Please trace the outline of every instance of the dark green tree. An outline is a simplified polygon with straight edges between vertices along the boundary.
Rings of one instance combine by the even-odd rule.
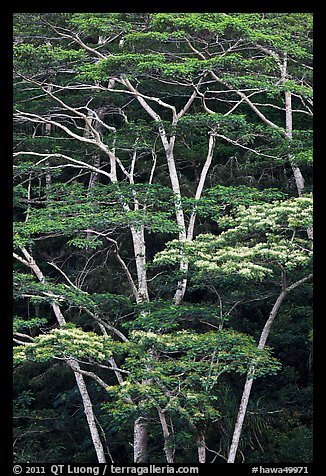
[[[113,454],[111,448],[114,431],[130,433],[130,421],[133,427],[133,457],[125,444],[127,457],[137,463],[163,457],[150,448],[151,441],[162,447],[166,462],[180,461],[178,442],[198,448],[198,461],[206,462],[207,440],[223,417],[223,388],[234,389],[233,378],[238,373],[254,377],[275,373],[279,366],[265,342],[256,346],[251,335],[259,341],[258,326],[253,315],[246,328],[233,318],[243,302],[255,302],[252,297],[260,282],[259,302],[263,305],[267,284],[281,271],[281,290],[287,294],[308,278],[312,236],[311,209],[312,19],[310,14],[136,13],[18,13],[14,19],[14,239],[16,316],[14,322],[15,361],[19,372],[26,367],[48,365],[50,370],[60,363],[73,372],[98,462],[119,459],[119,450]],[[18,385],[17,403],[28,408],[31,383],[24,388]],[[187,429],[180,440],[174,433],[185,425]],[[38,452],[36,439],[28,454]]]

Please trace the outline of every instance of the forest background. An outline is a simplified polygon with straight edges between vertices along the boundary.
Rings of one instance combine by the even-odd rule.
[[[15,260],[14,379],[14,457],[16,462],[162,462],[193,463],[198,462],[303,463],[312,461],[312,14],[302,13],[177,13],[42,13],[14,15],[14,256]]]

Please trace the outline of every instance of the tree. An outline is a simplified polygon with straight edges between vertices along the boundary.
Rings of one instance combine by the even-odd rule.
[[[155,259],[157,263],[172,263],[179,259],[180,254],[189,254],[189,258],[199,270],[200,278],[203,283],[214,274],[230,276],[237,274],[243,279],[251,279],[261,281],[277,271],[280,275],[280,291],[274,303],[261,333],[257,349],[264,349],[273,323],[284,300],[288,294],[311,279],[312,275],[307,269],[311,263],[312,251],[310,241],[305,242],[300,234],[304,230],[311,229],[312,219],[312,203],[311,198],[304,197],[265,205],[253,205],[249,207],[240,206],[235,213],[235,217],[221,219],[219,223],[230,227],[227,231],[223,232],[217,237],[213,235],[199,235],[193,243],[184,244],[176,240],[167,245],[167,249],[159,254]],[[256,367],[255,359],[253,360],[246,379],[228,458],[228,463],[234,463],[254,379]],[[299,279],[289,284],[289,274],[293,275],[297,267],[302,273]]]
[[[287,194],[272,187],[279,183],[287,193],[300,195],[301,202],[284,202],[284,207],[304,206],[309,187],[303,181],[303,170],[309,174],[311,139],[310,123],[311,111],[311,16],[307,14],[60,13],[15,14],[14,48],[15,62],[15,247],[18,319],[15,338],[19,365],[24,365],[28,356],[38,359],[61,359],[74,373],[83,403],[90,432],[98,460],[104,462],[106,455],[85,379],[92,379],[109,394],[107,408],[115,408],[119,401],[122,409],[120,425],[122,429],[128,407],[134,419],[133,461],[147,461],[149,424],[156,418],[162,429],[166,461],[173,461],[172,425],[167,423],[166,414],[176,423],[186,418],[191,432],[197,435],[200,462],[205,459],[205,425],[210,425],[215,386],[211,386],[212,394],[188,381],[189,354],[193,351],[179,333],[185,331],[202,344],[224,337],[221,321],[216,336],[192,322],[212,316],[212,306],[192,303],[189,291],[192,257],[187,250],[206,245],[196,234],[204,227],[219,240],[233,233],[219,235],[223,219],[230,220],[236,203],[250,205],[259,202],[264,213],[275,199],[284,199]],[[197,392],[194,405],[188,408],[182,400],[168,412],[176,382],[171,383],[162,366],[167,354],[156,346],[172,346],[179,343],[171,362],[171,370],[185,365],[181,388]],[[168,275],[152,266],[153,256],[164,249],[172,235],[179,237],[175,271]],[[237,335],[240,357],[232,352],[232,372],[245,371],[251,349],[243,333]],[[252,248],[252,256],[282,252],[288,244],[268,242],[270,249]],[[207,354],[195,355],[194,373],[207,372]],[[277,367],[266,348],[262,373],[273,372]],[[28,322],[39,333],[44,325],[45,336],[22,332]],[[192,416],[201,405],[205,408],[202,426]],[[239,273],[251,294],[247,265]],[[268,273],[265,267],[251,263],[249,273]],[[238,232],[248,218],[244,210],[239,216]],[[54,324],[46,306],[52,310],[60,329],[50,330]],[[47,338],[61,353],[57,354],[47,347]],[[300,16],[302,27],[298,33],[294,26]],[[307,233],[312,238],[311,222],[307,219]],[[100,369],[110,370],[107,382]],[[297,248],[293,259],[305,256]],[[224,248],[224,253],[233,253],[233,246]],[[286,175],[291,170],[295,187]],[[282,201],[275,209],[282,216]],[[41,308],[47,319],[38,320]],[[233,158],[242,165],[234,169]],[[136,361],[143,362],[140,370],[135,367]],[[76,342],[76,348],[70,346],[69,338]],[[34,274],[36,281],[22,269]],[[131,385],[130,396],[124,389]]]

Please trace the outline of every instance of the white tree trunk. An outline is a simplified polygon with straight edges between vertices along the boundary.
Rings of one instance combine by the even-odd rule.
[[[253,375],[255,368],[254,362],[251,366],[247,376],[244,388],[238,413],[234,431],[232,441],[230,448],[227,463],[234,463],[240,439],[242,431],[244,421],[250,396],[253,380],[250,375]],[[263,349],[267,340],[270,330],[272,324],[285,297],[287,293],[287,289],[283,289],[275,302],[273,307],[261,333],[258,349]]]
[[[138,295],[137,302],[149,301],[147,281],[146,262],[146,248],[144,232],[144,227],[142,226],[138,228],[131,226],[130,228],[132,236],[134,251],[136,267],[138,282]]]
[[[234,463],[240,439],[243,425],[250,396],[253,380],[252,376],[255,369],[255,363],[253,362],[249,369],[245,384],[239,409],[229,453],[227,463]],[[288,293],[309,280],[312,279],[312,273],[286,288],[284,283],[281,292],[275,302],[267,320],[261,333],[258,348],[262,349],[264,348],[270,332],[271,327],[276,317],[280,307]]]
[[[52,177],[50,172],[48,171],[46,171],[45,176],[45,187],[47,188],[51,185],[52,181]],[[51,136],[52,131],[52,127],[51,123],[45,123],[45,135],[47,136]],[[51,85],[47,87],[48,91],[51,93],[53,89],[53,86]],[[49,160],[45,161],[45,165],[49,165]],[[49,150],[46,150],[46,152],[49,152]],[[50,118],[51,120],[51,116],[49,116]]]
[[[138,281],[137,294],[136,302],[139,303],[149,300],[147,281],[146,264],[146,249],[144,233],[144,226],[140,228],[130,227],[132,236],[137,274]],[[144,415],[137,418],[134,423],[134,463],[145,463],[147,460],[147,442],[149,419]],[[151,382],[145,379],[141,382],[144,386]]]
[[[175,214],[177,223],[179,227],[179,241],[186,241],[187,239],[186,229],[184,215],[182,206],[181,191],[173,153],[173,149],[175,137],[172,137],[168,142],[165,133],[160,127],[160,132],[163,145],[165,149],[171,184],[174,195]],[[189,266],[187,258],[181,258],[179,269],[184,276],[178,282],[176,291],[174,297],[175,304],[179,305],[183,300],[187,285],[187,274]]]
[[[208,172],[212,162],[215,145],[216,137],[214,133],[210,133],[209,138],[208,151],[206,159],[200,177],[197,187],[195,195],[195,200],[199,200],[201,197]],[[187,238],[190,242],[193,238],[195,221],[196,219],[196,206],[190,217],[187,233]]]
[[[290,142],[293,137],[293,121],[292,98],[292,93],[289,91],[285,91],[284,100],[285,98],[285,126],[286,136]],[[298,194],[299,198],[303,195],[305,182],[299,166],[295,162],[295,157],[291,154],[289,154],[289,160],[292,170]],[[287,69],[287,53],[285,53],[282,67],[281,72],[281,77],[282,81],[286,81],[288,76]],[[313,232],[311,226],[307,231],[309,239],[313,239]]]
[[[304,178],[299,167],[295,162],[295,157],[291,154],[289,154],[289,160],[292,170],[297,190],[299,197],[303,196],[305,183]],[[293,136],[292,121],[292,107],[291,92],[287,91],[285,93],[285,99],[286,121],[286,134],[290,142]],[[307,231],[307,235],[310,240],[313,240],[313,227],[309,226],[306,231]]]
[[[140,416],[135,420],[134,425],[134,463],[145,463],[147,459],[147,447],[148,425],[149,422],[147,417]]]
[[[208,151],[206,159],[201,172],[195,195],[195,200],[199,200],[201,197],[208,172],[212,162],[215,145],[215,136],[212,132],[209,137]],[[179,239],[183,241],[192,241],[193,239],[196,214],[196,204],[189,220],[187,232],[186,231],[185,223],[183,213],[178,217],[178,208],[176,211],[177,222],[182,230],[179,235]],[[186,276],[178,282],[177,289],[174,296],[174,300],[175,304],[179,304],[182,302],[187,286],[187,274],[189,267],[187,259],[181,259],[179,270]],[[176,170],[173,157],[170,157],[170,161],[174,163],[169,167],[172,186],[174,186],[176,190],[180,189]],[[181,207],[181,198],[180,200],[180,209]]]
[[[100,463],[106,463],[106,459],[103,447],[97,427],[94,413],[91,400],[85,382],[84,377],[79,372],[79,365],[75,360],[70,359],[66,361],[68,365],[74,372],[75,377],[80,394],[82,399],[84,410],[92,440],[94,448],[96,452],[98,461]]]
[[[290,142],[293,136],[292,110],[292,96],[291,92],[287,91],[285,93],[285,107],[286,119],[285,117],[286,125],[286,136]],[[304,179],[300,169],[295,163],[295,157],[291,154],[289,154],[289,160],[292,170],[297,190],[299,198],[303,195],[304,187]]]

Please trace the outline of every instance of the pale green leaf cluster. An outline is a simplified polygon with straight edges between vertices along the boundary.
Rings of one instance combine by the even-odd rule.
[[[230,216],[226,216],[220,219],[219,224],[222,227],[231,227],[224,236],[232,236],[239,237],[252,232],[274,232],[278,234],[293,230],[303,230],[312,225],[313,217],[313,200],[311,196],[306,196],[280,201],[275,201],[273,204],[253,205],[249,207],[239,206],[237,211],[235,217]]]
[[[308,197],[301,197],[286,200],[254,205],[247,207],[240,205],[236,210],[235,215],[222,217],[219,222],[220,226],[229,228],[217,236],[210,234],[201,234],[192,242],[173,240],[167,244],[166,248],[155,256],[154,263],[158,265],[163,264],[177,264],[184,256],[198,270],[204,273],[211,272],[217,275],[229,276],[236,274],[245,279],[252,279],[260,281],[267,277],[279,272],[279,268],[283,267],[285,271],[289,271],[311,265],[312,255],[311,244],[304,241],[300,234],[306,230],[312,223],[312,199]]]

